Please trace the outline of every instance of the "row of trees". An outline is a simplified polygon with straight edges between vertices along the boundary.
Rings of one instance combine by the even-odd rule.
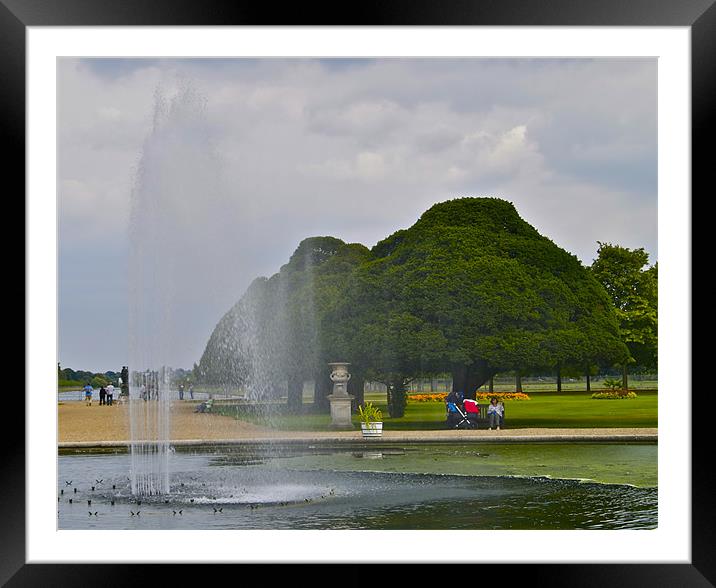
[[[89,371],[79,370],[74,370],[70,368],[62,368],[58,362],[58,385],[62,387],[75,386],[83,386],[89,383],[96,388],[109,385],[109,384],[118,385],[118,382],[120,374],[112,371],[108,371],[103,373],[97,373]]]
[[[82,387],[88,383],[94,388],[99,388],[111,384],[119,388],[122,393],[128,394],[129,373],[127,366],[123,367],[121,372],[108,371],[103,373],[98,373],[81,370],[74,370],[70,368],[63,368],[58,362],[58,387]],[[192,370],[188,370],[180,369],[173,369],[171,373],[171,385],[177,387],[180,385],[188,386],[193,383]]]
[[[497,373],[576,370],[586,374],[596,367],[655,359],[655,327],[656,269],[638,273],[649,274],[630,290],[626,277],[605,282],[632,252],[600,243],[600,257],[591,269],[583,266],[575,256],[563,250],[522,220],[511,203],[495,198],[463,198],[434,205],[409,229],[398,231],[369,249],[360,244],[348,244],[330,236],[304,239],[285,266],[271,278],[258,278],[215,328],[199,364],[197,377],[208,383],[244,385],[259,397],[272,394],[277,385],[286,385],[290,407],[300,406],[304,380],[316,381],[316,404],[326,409],[331,388],[326,366],[329,361],[351,361],[349,391],[361,404],[365,379],[384,382],[388,388],[388,406],[391,417],[404,414],[406,384],[415,377],[450,372],[454,388],[471,396]],[[653,279],[654,289],[643,299],[634,293],[634,287],[641,291]]]

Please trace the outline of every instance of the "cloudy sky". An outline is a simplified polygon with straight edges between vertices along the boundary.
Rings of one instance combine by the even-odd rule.
[[[139,240],[141,250],[161,251],[172,267],[172,303],[181,326],[174,333],[170,360],[175,367],[189,367],[198,360],[215,325],[257,275],[273,275],[286,261],[303,237],[329,235],[371,246],[394,231],[411,225],[434,203],[462,196],[496,196],[513,202],[522,218],[588,266],[596,255],[597,241],[644,248],[657,261],[657,64],[655,59],[58,59],[59,359],[64,368],[116,371],[128,362],[130,300],[127,283]],[[154,212],[139,215],[162,226],[151,240],[136,237],[139,212],[148,199],[155,203]]]

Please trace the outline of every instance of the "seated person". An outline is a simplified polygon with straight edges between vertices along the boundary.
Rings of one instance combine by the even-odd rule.
[[[445,400],[446,404],[452,402],[458,406],[462,407],[463,400],[463,396],[462,392],[453,390],[447,396]]]
[[[209,400],[202,402],[198,404],[194,412],[197,413],[201,413],[210,412],[213,404],[213,399],[209,399]]]
[[[490,424],[489,429],[492,430],[495,425],[497,430],[500,430],[502,424],[504,420],[504,404],[498,401],[497,397],[493,397],[488,408],[487,413],[490,419]]]
[[[455,426],[463,419],[458,409],[459,407],[460,412],[463,408],[462,394],[453,390],[447,396],[445,400],[447,412],[447,422],[448,426]]]

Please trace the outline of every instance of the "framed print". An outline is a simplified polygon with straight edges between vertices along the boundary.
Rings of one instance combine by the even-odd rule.
[[[387,575],[415,563],[491,565],[478,573],[525,578],[541,574],[562,585],[714,585],[713,505],[705,418],[691,384],[691,194],[711,172],[703,145],[712,116],[715,7],[710,0],[675,3],[487,3],[398,3],[358,8],[348,23],[330,11],[280,12],[240,4],[36,2],[4,0],[0,10],[7,169],[26,198],[26,342],[25,432],[6,439],[1,578],[10,585],[128,582],[161,564],[280,564],[297,575],[309,564],[380,565]],[[626,303],[619,301],[610,263],[629,255],[637,265]],[[207,569],[182,566],[182,579],[205,577]],[[57,387],[57,399],[39,391]]]

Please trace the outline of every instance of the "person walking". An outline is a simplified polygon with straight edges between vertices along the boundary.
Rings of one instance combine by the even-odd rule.
[[[86,405],[91,407],[92,401],[93,389],[89,382],[88,382],[84,388]]]
[[[99,392],[99,404],[102,405],[106,404],[106,389],[102,385]]]
[[[189,387],[189,391],[190,399],[193,400],[194,398],[193,388],[193,384],[190,384]]]
[[[184,384],[180,384],[179,387],[179,400],[183,400],[184,398]]]
[[[503,422],[504,412],[504,406],[502,402],[498,402],[498,398],[493,397],[490,402],[487,412],[490,420],[490,424],[489,429],[492,430],[496,425],[496,430],[500,430],[501,426]]]
[[[113,399],[114,387],[111,383],[107,386],[106,391],[106,401],[107,405],[113,405]]]

